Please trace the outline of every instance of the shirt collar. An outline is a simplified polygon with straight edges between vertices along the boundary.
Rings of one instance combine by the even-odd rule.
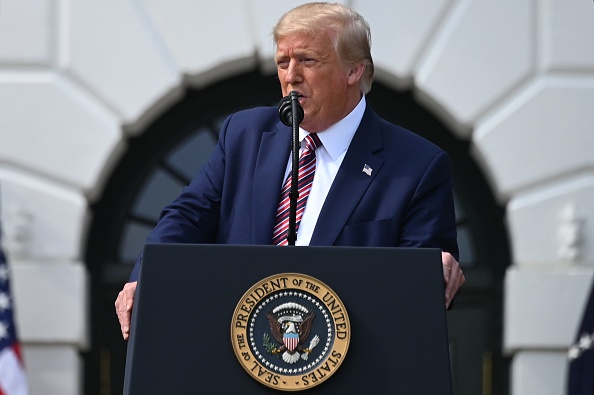
[[[335,160],[347,150],[359,126],[366,108],[366,102],[364,94],[356,107],[344,118],[327,129],[317,134],[326,150],[333,160]],[[299,128],[299,138],[301,142],[309,132]]]

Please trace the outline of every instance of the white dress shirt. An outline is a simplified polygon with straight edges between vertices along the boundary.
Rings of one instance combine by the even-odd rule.
[[[309,245],[312,236],[320,213],[326,197],[345,156],[348,148],[363,116],[366,106],[365,95],[356,106],[345,118],[321,132],[317,134],[323,145],[316,149],[316,168],[313,183],[299,227],[295,244],[299,246]],[[299,137],[301,144],[300,155],[305,146],[305,136],[310,133],[300,128]],[[284,180],[289,176],[292,167],[290,154]]]

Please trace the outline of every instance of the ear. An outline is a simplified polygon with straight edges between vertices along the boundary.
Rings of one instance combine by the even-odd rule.
[[[363,75],[365,68],[364,64],[363,63],[352,66],[347,77],[347,82],[349,86],[356,85],[358,85]]]

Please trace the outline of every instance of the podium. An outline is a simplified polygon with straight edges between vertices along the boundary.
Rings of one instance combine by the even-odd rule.
[[[248,289],[263,279],[281,273],[298,273],[315,278],[328,285],[340,298],[347,311],[350,322],[350,342],[344,360],[334,374],[322,383],[300,392],[306,394],[357,394],[366,392],[386,394],[445,395],[452,394],[443,279],[440,250],[433,249],[338,247],[299,247],[147,244],[144,250],[128,345],[124,385],[124,395],[222,393],[277,394],[282,392],[261,384],[247,373],[235,354],[230,336],[234,311]]]

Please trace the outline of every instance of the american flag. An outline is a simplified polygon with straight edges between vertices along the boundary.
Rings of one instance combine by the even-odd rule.
[[[0,395],[26,395],[28,391],[23,362],[17,337],[14,323],[12,299],[10,294],[9,277],[9,272],[6,259],[1,246],[1,237],[0,239]]]
[[[590,293],[578,332],[575,344],[570,348],[569,353],[568,395],[594,395],[594,285],[593,283]]]

